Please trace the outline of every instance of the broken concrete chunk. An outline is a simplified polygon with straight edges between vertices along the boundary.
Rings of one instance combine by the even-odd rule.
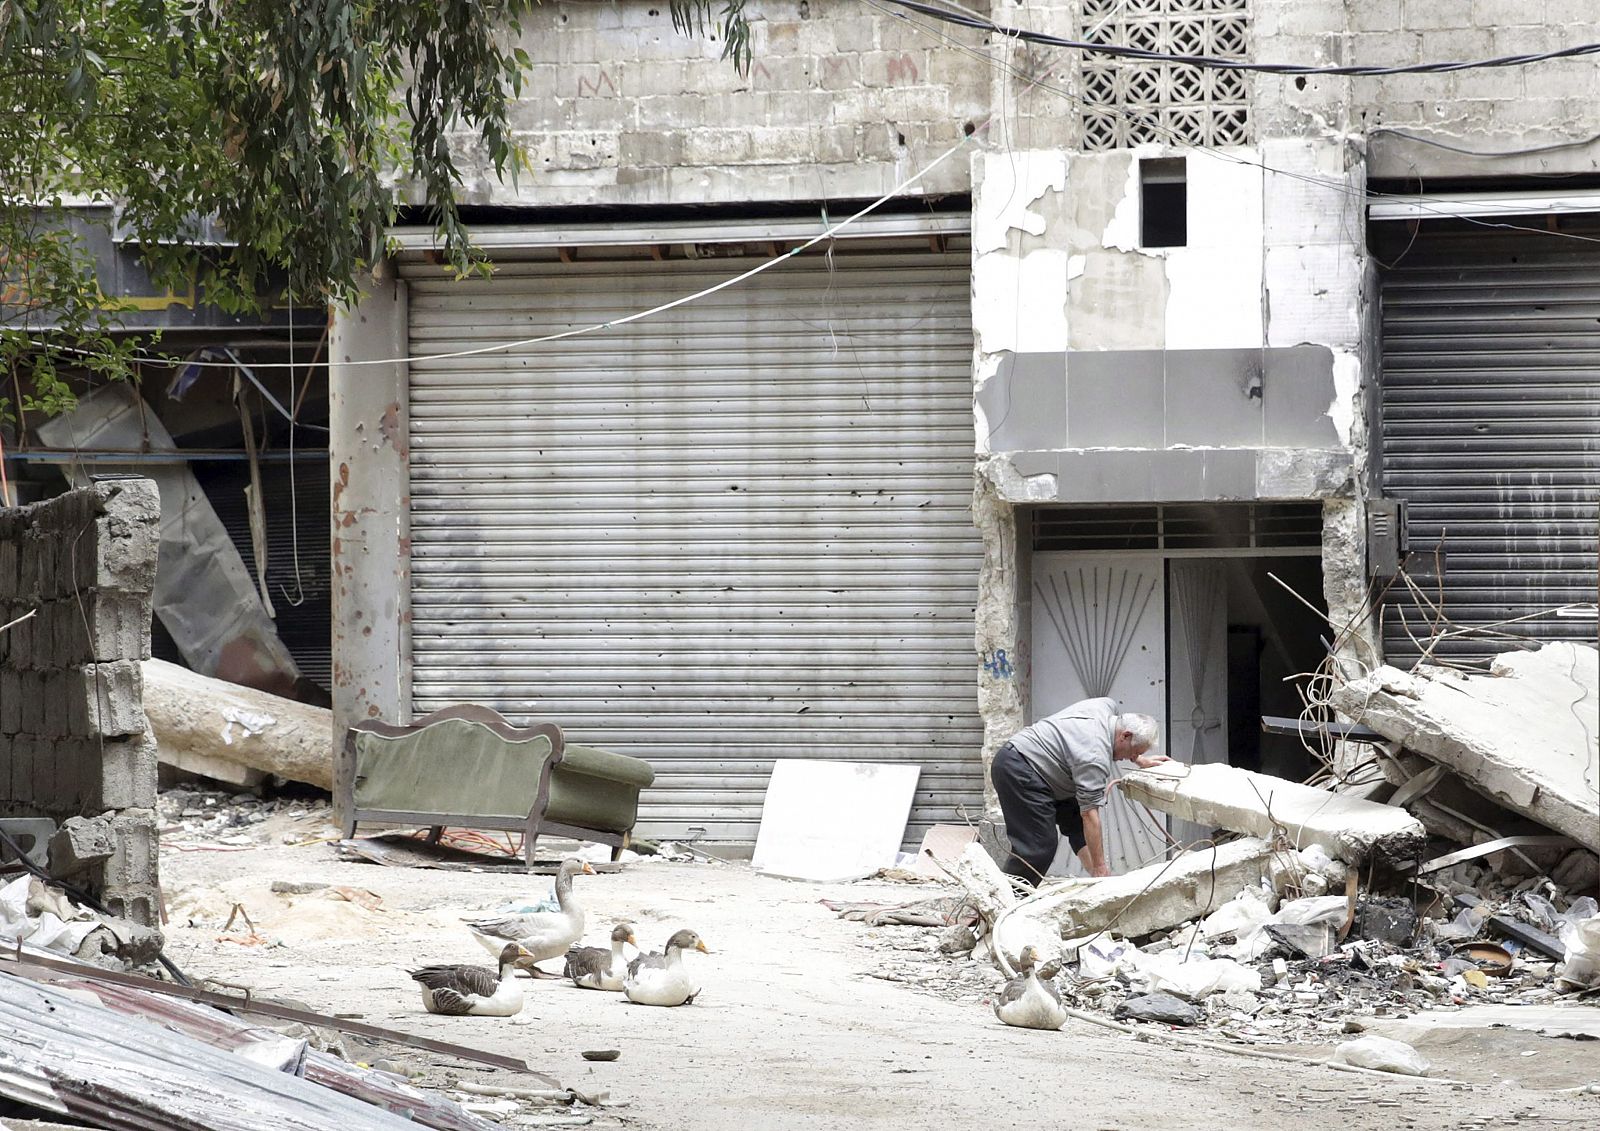
[[[1600,886],[1600,860],[1595,853],[1580,849],[1568,854],[1551,873],[1551,879],[1558,886],[1569,892],[1591,891]]]
[[[107,916],[101,918],[97,927],[86,936],[75,952],[75,958],[93,962],[111,957],[130,967],[146,966],[157,960],[164,946],[164,937],[159,930],[141,925],[125,919]]]
[[[1182,819],[1260,837],[1271,837],[1275,825],[1284,827],[1293,846],[1303,849],[1313,845],[1345,861],[1358,864],[1374,856],[1393,864],[1413,862],[1424,848],[1426,833],[1420,822],[1402,810],[1218,763],[1196,764],[1166,763],[1123,776],[1120,787],[1129,798]]]
[[[1555,642],[1535,651],[1508,652],[1496,657],[1489,675],[1468,674],[1423,664],[1410,674],[1387,666],[1333,691],[1334,707],[1418,753],[1448,767],[1475,789],[1508,808],[1570,837],[1591,850],[1600,851],[1600,802],[1588,777],[1600,753],[1600,654],[1591,646]]]
[[[69,878],[114,855],[116,844],[110,814],[90,818],[79,816],[68,818],[49,840],[48,867],[52,877],[58,879]]]
[[[1418,914],[1409,899],[1399,897],[1389,898],[1363,898],[1357,905],[1352,934],[1357,938],[1379,941],[1400,948],[1409,948],[1417,932]]]
[[[1267,873],[1271,850],[1265,840],[1246,838],[1213,849],[1186,853],[1171,862],[1158,862],[1128,873],[1067,886],[1060,891],[1039,897],[1020,913],[1007,917],[1005,946],[1009,953],[1013,925],[1022,919],[1051,922],[1062,939],[1089,936],[1113,927],[1122,935],[1136,937],[1171,928],[1211,913],[1247,888],[1258,888]]]
[[[1144,1021],[1182,1025],[1195,1025],[1206,1018],[1206,1009],[1166,993],[1152,993],[1128,998],[1117,1006],[1113,1016],[1118,1020]]]

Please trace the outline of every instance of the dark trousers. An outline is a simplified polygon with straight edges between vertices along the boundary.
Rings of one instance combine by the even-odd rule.
[[[1066,836],[1075,852],[1085,846],[1081,811],[1075,798],[1058,801],[1036,768],[1008,742],[999,748],[991,764],[991,780],[997,793],[1011,846],[1011,854],[1002,866],[1005,872],[1037,883],[1044,875],[1056,857],[1060,835]]]

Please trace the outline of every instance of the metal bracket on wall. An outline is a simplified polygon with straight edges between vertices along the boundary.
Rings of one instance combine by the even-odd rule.
[[[1373,499],[1367,503],[1367,561],[1370,576],[1381,578],[1395,577],[1407,550],[1405,501],[1397,499]]]

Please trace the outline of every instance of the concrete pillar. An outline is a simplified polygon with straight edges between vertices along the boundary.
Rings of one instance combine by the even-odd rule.
[[[342,745],[344,729],[355,722],[376,717],[393,722],[409,722],[410,701],[409,376],[408,353],[408,290],[386,261],[375,270],[372,283],[352,310],[336,312],[330,346],[330,453],[332,492],[332,689],[336,750]]]
[[[1026,725],[1023,668],[1024,631],[1019,614],[1019,599],[1024,593],[1018,555],[1015,506],[1004,499],[985,473],[984,460],[980,457],[975,478],[972,517],[983,539],[984,557],[980,573],[975,618],[975,645],[979,660],[979,710],[985,728],[982,755],[985,767],[985,817],[996,824],[1000,822],[998,802],[986,770],[997,747]]]

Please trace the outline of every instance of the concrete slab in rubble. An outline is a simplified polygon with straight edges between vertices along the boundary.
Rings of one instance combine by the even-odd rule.
[[[1119,787],[1131,798],[1162,812],[1209,827],[1217,827],[1270,839],[1275,825],[1283,827],[1297,849],[1317,844],[1329,853],[1350,863],[1361,863],[1374,856],[1398,864],[1415,862],[1425,845],[1426,833],[1421,823],[1403,810],[1219,763],[1189,765],[1170,763],[1125,774]]]
[[[1470,785],[1501,804],[1600,853],[1600,655],[1594,647],[1560,642],[1534,651],[1507,652],[1495,658],[1488,676],[1423,665],[1412,674],[1386,666],[1335,691],[1332,702],[1342,713],[1454,771]]]
[[[1246,888],[1256,888],[1268,874],[1272,852],[1268,842],[1249,837],[1208,850],[1185,853],[1171,862],[1158,862],[1124,874],[1066,885],[1058,892],[1043,896],[1022,915],[1007,918],[1008,925],[1021,918],[1055,923],[1062,938],[1079,938],[1109,929],[1124,937],[1135,937],[1170,928],[1212,912]]]

